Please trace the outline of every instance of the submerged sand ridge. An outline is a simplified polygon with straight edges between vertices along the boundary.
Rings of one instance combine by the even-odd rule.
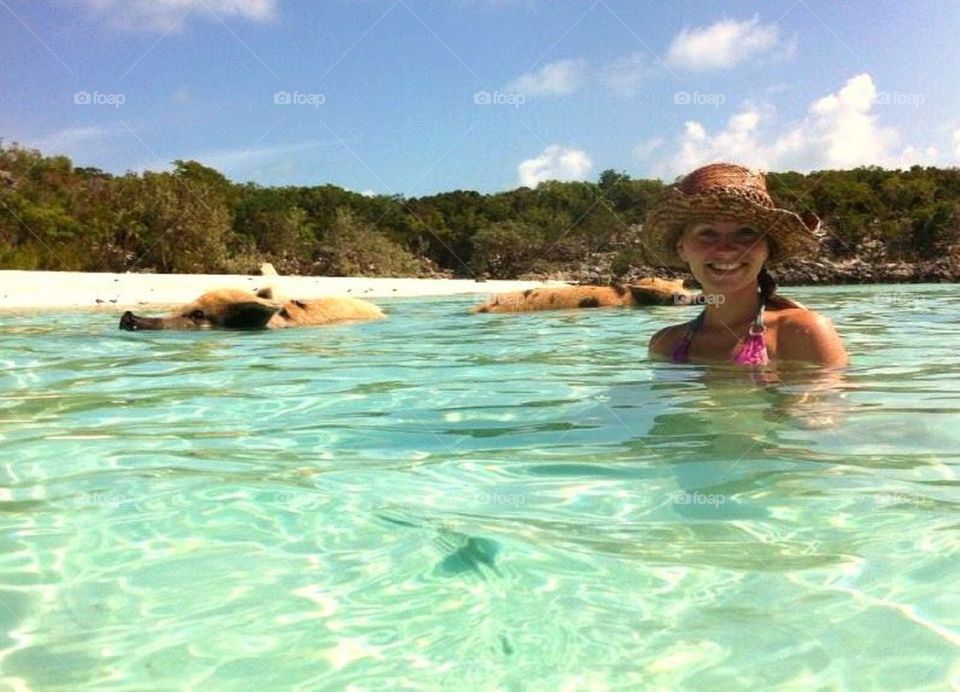
[[[63,309],[67,308],[104,309],[178,305],[191,301],[206,291],[227,287],[255,290],[270,286],[280,294],[296,298],[309,299],[330,296],[347,296],[369,298],[487,294],[524,290],[531,288],[569,285],[563,282],[513,281],[476,281],[468,279],[441,279],[287,276],[205,275],[24,271],[0,270],[0,309],[18,310],[30,308]]]

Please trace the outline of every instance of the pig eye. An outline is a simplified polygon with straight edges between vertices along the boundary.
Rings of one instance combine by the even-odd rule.
[[[194,320],[200,320],[204,319],[204,315],[203,311],[198,309],[193,311],[189,314],[189,317]]]

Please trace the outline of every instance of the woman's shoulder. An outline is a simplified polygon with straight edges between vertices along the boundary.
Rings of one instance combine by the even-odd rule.
[[[830,319],[813,310],[798,308],[787,308],[768,313],[769,326],[776,329],[779,358],[783,360],[796,361],[826,365],[846,365],[847,355],[835,326]]]
[[[764,314],[765,321],[776,324],[777,328],[791,330],[806,331],[830,328],[833,329],[833,323],[825,316],[813,310],[801,307],[797,308],[790,307],[773,311],[767,310]]]
[[[650,355],[669,359],[678,341],[686,331],[687,323],[681,323],[662,328],[652,335],[649,342],[648,349]]]

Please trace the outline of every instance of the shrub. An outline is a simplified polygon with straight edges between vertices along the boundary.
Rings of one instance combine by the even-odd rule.
[[[362,221],[348,208],[339,208],[332,225],[318,239],[314,273],[333,276],[419,276],[425,268],[420,260],[401,246],[379,233],[370,225]]]

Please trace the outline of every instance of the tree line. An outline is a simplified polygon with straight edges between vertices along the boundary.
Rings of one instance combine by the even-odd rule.
[[[175,160],[173,171],[112,175],[95,168],[75,167],[66,156],[52,156],[0,140],[0,269],[181,273],[252,273],[263,262],[271,262],[282,275],[451,276],[502,278],[563,274],[602,253],[611,258],[612,279],[641,267],[639,232],[646,211],[665,187],[663,181],[640,179],[612,170],[603,171],[597,182],[544,182],[536,187],[489,194],[460,190],[422,197],[366,196],[333,185],[266,187],[253,183],[234,183],[219,172],[195,161]],[[818,214],[829,231],[825,252],[836,261],[856,257],[865,246],[889,261],[917,262],[956,253],[960,239],[960,170],[915,166],[905,171],[866,166],[852,170],[768,173],[767,182],[777,205]]]

